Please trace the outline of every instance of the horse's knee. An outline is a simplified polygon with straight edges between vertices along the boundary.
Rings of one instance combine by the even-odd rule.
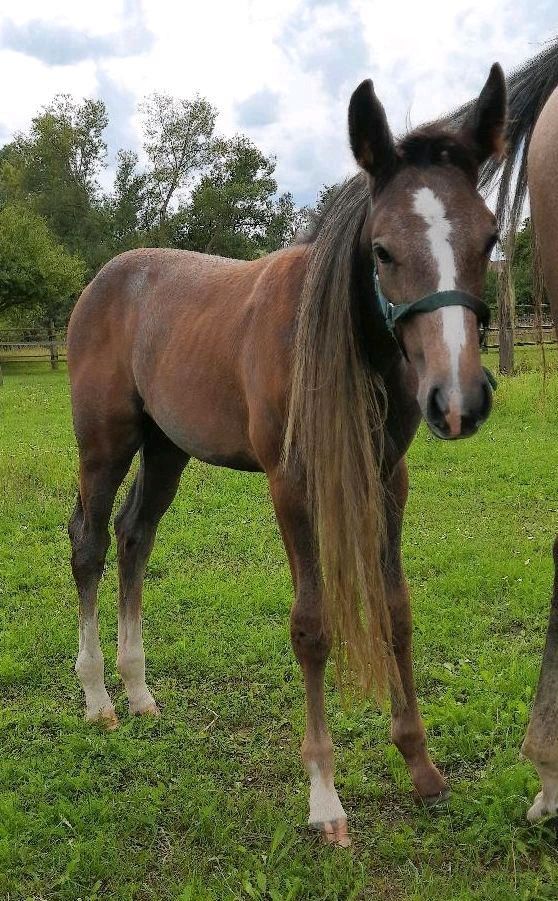
[[[326,661],[331,648],[331,639],[324,625],[320,607],[309,607],[296,604],[291,614],[290,627],[292,645],[298,660],[302,662],[307,660],[319,663]]]
[[[71,532],[70,536],[72,545],[71,565],[75,580],[78,585],[87,584],[92,580],[100,578],[103,569],[107,551],[110,543],[110,538],[108,532],[96,535],[77,530]]]
[[[397,718],[393,717],[391,727],[391,738],[392,742],[406,759],[407,758],[422,752],[426,747],[426,732],[420,720],[413,720],[409,722],[406,718]]]

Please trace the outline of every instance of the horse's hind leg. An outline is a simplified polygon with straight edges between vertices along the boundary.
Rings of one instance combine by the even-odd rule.
[[[115,519],[115,529],[118,547],[119,587],[118,653],[117,667],[124,681],[131,714],[158,713],[158,709],[145,681],[145,659],[142,637],[142,588],[146,564],[153,545],[158,524],[176,494],[182,472],[189,458],[166,437],[154,423],[149,422],[141,452],[141,460],[138,473],[124,504]]]
[[[86,721],[102,723],[107,728],[115,728],[118,724],[113,706],[104,684],[104,662],[99,639],[97,592],[110,540],[108,526],[116,492],[126,474],[139,443],[139,435],[136,425],[123,419],[102,422],[98,416],[91,418],[91,428],[85,428],[81,425],[76,428],[80,450],[80,485],[76,505],[68,527],[72,548],[72,569],[79,596],[79,651],[75,667],[76,673],[84,691],[86,703]],[[82,409],[77,413],[74,405],[75,420],[85,420]]]

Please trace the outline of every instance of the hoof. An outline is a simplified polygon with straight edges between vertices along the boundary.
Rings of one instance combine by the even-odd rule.
[[[527,819],[530,823],[534,823],[544,818],[554,817],[558,812],[558,803],[554,798],[553,800],[545,799],[543,791],[540,791],[536,796],[532,805],[527,813]]]
[[[160,711],[155,701],[151,695],[147,695],[135,701],[129,703],[129,712],[131,716],[143,716],[160,717]]]
[[[347,848],[351,846],[352,842],[348,830],[348,826],[346,817],[326,822],[316,823],[311,823],[310,827],[319,831],[323,843],[342,848]]]
[[[439,793],[431,795],[421,796],[417,793],[414,794],[415,801],[418,804],[428,808],[432,808],[449,800],[451,793],[449,787],[444,787]]]
[[[117,729],[119,725],[119,721],[113,706],[109,707],[104,707],[98,710],[92,711],[87,711],[85,715],[85,720],[87,723],[97,725],[105,731],[113,731]]]
[[[526,739],[522,748],[522,754],[530,759],[537,771],[541,781],[541,790],[536,796],[527,814],[528,821],[533,823],[543,818],[549,818],[555,816],[558,812],[558,764],[556,760],[540,760],[541,753],[526,747],[527,741]]]

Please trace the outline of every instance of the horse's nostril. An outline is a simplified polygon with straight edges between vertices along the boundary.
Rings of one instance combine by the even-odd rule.
[[[446,416],[448,408],[447,401],[441,388],[434,386],[429,393],[427,403],[427,418],[430,423],[441,430],[445,430],[447,426],[446,421]]]
[[[486,420],[490,412],[492,404],[492,390],[487,379],[485,377],[476,393],[469,400],[464,402],[463,407],[463,432],[468,435],[477,428],[480,424]]]

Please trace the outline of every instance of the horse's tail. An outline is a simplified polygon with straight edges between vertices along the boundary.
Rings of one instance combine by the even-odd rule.
[[[383,565],[385,550],[385,502],[381,468],[385,405],[383,387],[363,353],[355,324],[352,269],[369,194],[365,179],[359,175],[340,189],[322,216],[308,247],[308,261],[298,318],[293,358],[293,374],[285,442],[285,466],[300,464],[306,475],[309,508],[313,522],[321,573],[324,608],[324,627],[333,640],[339,679],[347,672],[365,693],[373,687],[381,698],[389,687],[393,695],[399,695],[400,684],[392,647],[390,615],[384,586]]]
[[[531,135],[535,124],[546,102],[558,84],[558,38],[537,55],[512,72],[507,80],[508,104],[508,124],[506,136],[507,155],[504,160],[488,159],[480,174],[479,187],[487,192],[498,182],[496,215],[501,222],[514,230],[520,218],[527,189],[527,159]],[[457,127],[464,121],[476,101],[471,101],[443,118],[445,124]],[[517,179],[513,178],[517,169]]]
[[[479,187],[487,194],[498,184],[496,198],[496,214],[501,233],[505,238],[505,248],[508,272],[504,274],[500,287],[500,301],[505,311],[511,304],[510,288],[511,282],[509,269],[512,263],[517,228],[521,218],[527,191],[527,161],[531,137],[536,122],[547,100],[558,85],[558,39],[555,39],[538,54],[518,68],[507,78],[508,102],[508,125],[506,138],[507,152],[504,161],[489,159],[480,173]],[[533,261],[535,321],[542,322],[543,282],[536,236],[533,229]],[[446,124],[459,127],[476,101],[472,101],[449,114],[442,121]]]

